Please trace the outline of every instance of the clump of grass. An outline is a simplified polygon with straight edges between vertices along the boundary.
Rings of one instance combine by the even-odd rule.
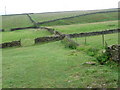
[[[93,47],[91,47],[87,45],[86,46],[82,45],[76,48],[78,49],[76,50],[85,52],[90,56],[95,56],[96,54],[97,53],[98,53],[100,49]]]
[[[108,54],[106,53],[102,53],[99,55],[97,55],[96,59],[99,60],[97,61],[101,63],[99,64],[103,64],[102,65],[107,63],[108,61],[109,63],[110,58]]]
[[[68,37],[66,37],[61,41],[64,45],[65,43],[65,48],[76,49],[78,45],[77,43]]]

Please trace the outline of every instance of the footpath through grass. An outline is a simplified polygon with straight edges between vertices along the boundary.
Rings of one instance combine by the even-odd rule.
[[[109,29],[113,29],[118,28],[118,21],[117,20],[115,21],[98,22],[94,23],[78,24],[68,25],[57,26],[53,26],[51,27],[56,29],[55,30],[59,31],[65,34],[79,33],[86,32],[100,31]]]
[[[118,74],[117,67],[111,67],[104,65],[99,65],[98,63],[95,65],[87,65],[82,63],[93,61],[93,60],[96,61],[97,60],[93,57],[89,56],[86,54],[79,51],[69,49],[64,47],[64,45],[59,41],[55,42],[53,42],[40,45],[31,46],[29,47],[9,48],[3,49],[3,88],[71,88],[84,88],[88,87],[99,88],[108,88],[106,87],[112,88],[117,87]]]

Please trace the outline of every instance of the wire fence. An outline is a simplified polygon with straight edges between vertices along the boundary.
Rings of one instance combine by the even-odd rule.
[[[119,34],[118,36],[119,33],[115,33],[113,34],[109,34],[103,35],[105,34],[94,36],[89,36],[76,38],[72,39],[74,40],[81,45],[88,45],[96,47],[104,47],[106,45],[118,44],[118,40],[119,36],[118,38]]]

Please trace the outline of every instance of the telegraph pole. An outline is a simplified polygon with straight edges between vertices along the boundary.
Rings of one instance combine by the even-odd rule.
[[[5,7],[5,16],[6,14],[6,5]]]

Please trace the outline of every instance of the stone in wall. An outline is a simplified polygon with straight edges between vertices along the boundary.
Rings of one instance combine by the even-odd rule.
[[[80,37],[91,36],[97,35],[108,34],[120,32],[120,29],[113,29],[111,30],[100,31],[94,32],[81,33],[68,34],[69,37],[72,38]]]
[[[21,42],[19,41],[11,41],[13,42],[9,42],[0,44],[0,48],[4,48],[16,46],[21,46]]]
[[[0,29],[0,32],[4,32],[4,29]]]
[[[119,62],[120,58],[120,45],[110,45],[112,46],[108,46],[106,50],[107,53],[109,53],[111,59],[115,61]]]
[[[52,36],[50,37],[44,37],[36,38],[35,40],[35,44],[38,43],[49,42],[53,41],[57,41],[61,40],[66,36]]]

